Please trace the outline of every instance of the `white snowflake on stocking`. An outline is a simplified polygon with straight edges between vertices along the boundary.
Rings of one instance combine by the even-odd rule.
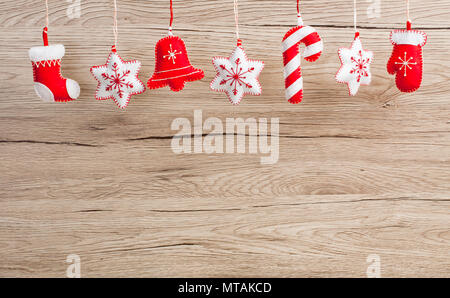
[[[226,93],[231,103],[236,105],[239,104],[245,94],[258,95],[262,94],[262,89],[258,79],[259,76],[264,67],[264,63],[261,61],[248,59],[244,50],[241,46],[238,46],[229,58],[219,57],[215,57],[213,61],[217,74],[216,78],[211,83],[211,89],[215,91]]]
[[[96,95],[96,99],[99,100],[114,99],[115,103],[122,109],[126,108],[132,95],[140,94],[145,91],[145,87],[138,77],[141,64],[138,60],[127,61],[123,61],[114,48],[105,65],[95,66],[91,68],[91,72],[98,81],[98,85]]]
[[[336,75],[336,80],[339,82],[348,84],[349,94],[353,96],[356,95],[359,89],[360,85],[369,85],[371,81],[370,65],[373,60],[373,52],[364,50],[359,37],[356,37],[352,44],[351,48],[342,48],[338,51],[341,63],[341,67]]]

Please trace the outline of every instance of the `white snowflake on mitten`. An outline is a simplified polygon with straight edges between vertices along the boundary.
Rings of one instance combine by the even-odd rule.
[[[258,95],[262,94],[262,89],[258,79],[259,76],[264,67],[264,63],[261,61],[248,59],[244,50],[241,46],[237,46],[233,53],[229,58],[219,57],[215,57],[213,61],[217,74],[216,78],[211,83],[211,89],[215,91],[226,93],[231,103],[236,105],[239,104],[243,96],[247,94]]]
[[[124,109],[128,104],[132,95],[140,94],[145,91],[145,85],[139,80],[138,76],[141,65],[139,61],[135,60],[129,61],[123,61],[114,48],[113,49],[105,65],[95,66],[90,69],[92,73],[99,83],[96,94],[96,99],[99,100],[113,99],[120,108]]]

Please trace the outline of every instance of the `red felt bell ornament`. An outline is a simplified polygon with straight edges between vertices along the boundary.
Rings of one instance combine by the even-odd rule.
[[[170,0],[170,4],[171,18],[168,36],[161,39],[157,42],[155,53],[155,71],[153,75],[149,80],[147,84],[150,89],[155,89],[164,87],[168,85],[175,92],[181,91],[184,87],[185,83],[202,79],[204,76],[204,72],[200,69],[194,68],[190,63],[184,41],[179,37],[173,35],[172,30],[173,17],[172,0]]]
[[[184,87],[186,82],[199,80],[203,78],[204,74],[202,70],[194,68],[191,64],[188,57],[185,44],[183,40],[177,36],[169,36],[159,40],[156,46],[156,58],[155,71],[148,83],[148,87],[152,89],[160,88],[169,85],[172,91],[181,91]]]

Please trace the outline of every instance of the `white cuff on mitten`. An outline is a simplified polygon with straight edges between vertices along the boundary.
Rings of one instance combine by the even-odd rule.
[[[425,32],[414,30],[396,30],[392,32],[390,37],[392,44],[397,45],[404,45],[423,46],[425,45],[427,40],[427,36]]]

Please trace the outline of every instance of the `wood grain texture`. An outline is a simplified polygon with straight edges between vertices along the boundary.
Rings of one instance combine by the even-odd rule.
[[[90,66],[104,63],[112,42],[112,1],[82,1],[81,19],[69,19],[66,15],[67,1],[50,0],[50,41],[66,45],[63,74],[80,82],[83,95],[76,101],[65,104],[44,104],[33,94],[32,71],[27,55],[28,47],[40,45],[44,16],[44,1],[0,1],[0,59],[2,63],[0,111],[0,277],[65,277],[67,254],[79,254],[82,261],[82,277],[365,277],[367,268],[366,257],[370,254],[380,254],[382,277],[450,277],[450,182],[449,31],[450,3],[446,1],[411,1],[414,26],[426,31],[430,39],[424,49],[425,71],[423,87],[414,94],[401,94],[385,69],[392,47],[388,39],[390,29],[404,27],[404,1],[381,0],[381,18],[368,19],[366,12],[369,3],[362,1],[358,9],[363,45],[375,53],[372,86],[362,87],[358,96],[349,98],[346,86],[335,83],[334,74],[339,66],[337,48],[350,45],[352,38],[352,1],[302,1],[305,23],[317,27],[325,43],[325,53],[317,63],[303,63],[305,98],[301,105],[293,106],[285,103],[280,42],[285,32],[295,24],[295,1],[242,0],[240,10],[241,33],[248,56],[266,61],[261,78],[264,94],[260,97],[246,96],[239,107],[230,106],[224,95],[209,91],[209,82],[215,77],[210,57],[229,54],[235,45],[232,1],[191,0],[175,1],[175,31],[187,42],[191,63],[205,70],[205,80],[189,84],[179,95],[162,88],[135,96],[125,112],[119,111],[111,101],[102,102],[94,100],[95,82],[89,72]],[[171,149],[171,122],[178,117],[193,119],[193,109],[201,109],[204,117],[280,118],[280,161],[272,166],[261,166],[259,156],[247,154],[195,154],[175,155]],[[146,81],[154,69],[154,44],[166,33],[168,20],[167,0],[139,1],[119,1],[119,51],[124,59],[136,58],[143,62],[141,79]]]

